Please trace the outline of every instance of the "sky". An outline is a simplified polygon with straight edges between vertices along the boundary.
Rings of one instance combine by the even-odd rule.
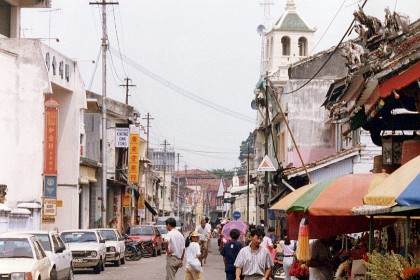
[[[107,5],[107,31],[110,49],[107,55],[107,97],[125,102],[125,78],[131,78],[129,104],[137,108],[143,119],[148,112],[153,119],[150,123],[150,147],[162,150],[165,139],[170,144],[169,148],[180,154],[180,168],[197,169],[232,169],[239,166],[239,146],[255,128],[257,112],[251,109],[250,104],[254,97],[254,88],[260,77],[261,38],[257,31],[258,25],[265,24],[267,31],[284,11],[286,0],[272,0],[269,6],[269,21],[265,15],[262,0],[119,0],[119,5]],[[101,94],[101,59],[99,55],[101,43],[102,30],[101,8],[97,5],[89,5],[89,0],[52,0],[52,9],[22,9],[21,38],[51,38],[42,41],[78,63],[79,70],[88,90]],[[351,0],[296,0],[297,11],[309,25],[316,27],[314,54],[337,44],[353,20],[353,12],[363,1]],[[412,22],[420,18],[420,0],[368,0],[365,7],[366,14],[375,16],[383,21],[385,5],[409,16]],[[146,121],[142,119],[142,125],[146,127]]]

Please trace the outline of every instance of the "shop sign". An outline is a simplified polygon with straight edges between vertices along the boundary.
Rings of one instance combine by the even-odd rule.
[[[46,216],[56,216],[56,199],[54,198],[44,198],[43,201],[43,214]]]
[[[57,176],[55,175],[45,175],[44,178],[44,197],[49,197],[53,198],[57,197]]]
[[[145,209],[138,209],[137,211],[137,215],[141,218],[145,218]]]
[[[139,179],[139,134],[130,134],[129,158],[129,167],[128,165],[129,176],[128,181],[130,184],[134,183],[138,183]]]
[[[58,121],[58,108],[59,102],[54,98],[49,98],[44,102],[45,110],[45,130],[44,141],[45,145],[44,150],[44,174],[57,175],[57,143]]]
[[[130,207],[131,205],[131,195],[129,194],[125,194],[123,195],[123,199],[122,206],[125,207]]]
[[[116,144],[115,146],[119,148],[128,148],[129,146],[129,128],[122,128],[118,127],[117,129],[116,127],[116,138],[115,142]]]
[[[138,200],[138,209],[145,209],[145,194],[143,193],[141,193]]]
[[[55,216],[53,216],[43,215],[42,218],[42,223],[45,224],[54,224],[55,222]]]

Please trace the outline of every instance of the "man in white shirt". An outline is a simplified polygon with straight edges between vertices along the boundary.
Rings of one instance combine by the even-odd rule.
[[[203,260],[204,264],[206,264],[206,260],[208,253],[208,243],[210,235],[210,231],[208,229],[206,221],[203,218],[201,221],[201,225],[194,230],[200,234],[200,241],[203,245]]]
[[[168,232],[165,238],[165,249],[167,253],[166,260],[167,260],[166,267],[166,280],[175,280],[175,275],[179,268],[183,266],[183,261],[185,249],[185,243],[183,235],[176,229],[176,220],[173,218],[169,218],[165,221]]]

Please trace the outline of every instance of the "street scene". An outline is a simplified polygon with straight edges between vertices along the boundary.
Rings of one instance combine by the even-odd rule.
[[[151,1],[75,0],[0,0],[0,238],[0,280],[176,279],[281,280],[412,280],[420,278],[420,2],[416,0],[329,0],[315,1],[293,0],[155,0]]]

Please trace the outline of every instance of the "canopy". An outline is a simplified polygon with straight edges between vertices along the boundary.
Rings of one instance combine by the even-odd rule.
[[[301,196],[307,191],[312,188],[316,184],[310,184],[301,187],[290,193],[281,199],[270,208],[270,210],[273,210],[279,213],[286,215],[286,210]]]
[[[400,206],[416,207],[420,207],[420,156],[418,156],[403,165],[395,171],[374,190],[366,195],[363,200],[365,204],[370,205],[392,206],[396,204]]]
[[[350,212],[353,207],[362,205],[364,196],[370,191],[374,190],[380,183],[386,179],[388,175],[384,173],[378,174],[352,174],[329,179],[316,184],[312,187],[308,187],[307,191],[302,193],[287,209],[288,214],[287,221],[288,234],[290,238],[296,239],[298,235],[299,223],[303,217],[307,218],[311,227],[309,232],[310,238],[321,238],[340,234],[364,231],[369,229],[369,219],[364,216],[350,216]],[[379,221],[375,221],[375,227],[379,228]]]

